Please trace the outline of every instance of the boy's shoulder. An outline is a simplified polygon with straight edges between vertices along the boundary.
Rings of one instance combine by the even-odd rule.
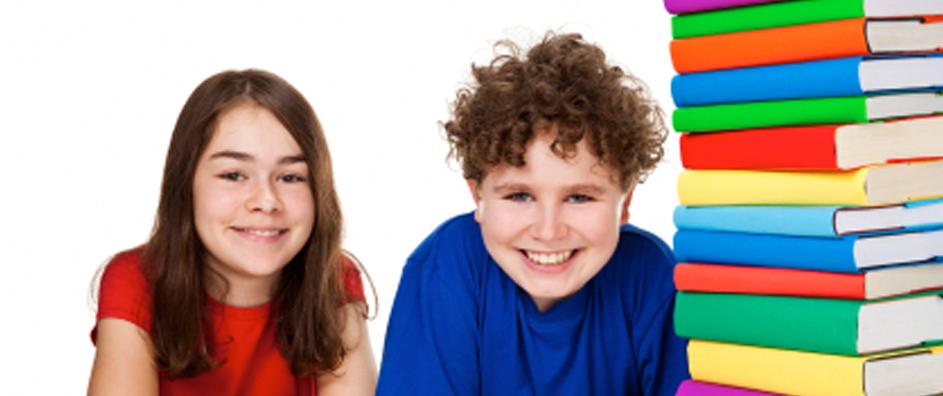
[[[480,227],[474,217],[474,212],[469,212],[451,218],[445,221],[427,236],[411,254],[408,259],[407,266],[434,266],[444,258],[454,259],[458,257],[466,257],[469,261],[473,261],[488,257],[482,239]]]
[[[626,224],[620,227],[620,238],[617,247],[617,251],[623,249],[635,249],[644,250],[648,253],[658,256],[659,255],[663,256],[673,263],[674,257],[672,250],[661,238],[651,232],[631,224]]]

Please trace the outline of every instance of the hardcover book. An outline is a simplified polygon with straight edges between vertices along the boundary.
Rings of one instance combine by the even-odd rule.
[[[883,205],[943,197],[943,160],[937,160],[864,167],[850,171],[824,172],[805,172],[733,170],[683,170],[679,177],[678,190],[681,204],[689,206],[710,205],[835,205],[842,206],[865,205]]]
[[[676,16],[672,18],[672,30],[673,38],[680,38],[718,34],[821,22],[844,19],[867,17],[902,17],[920,15],[932,15],[943,14],[943,3],[939,0],[797,0],[792,1],[763,4]]]
[[[933,261],[943,256],[943,230],[922,231],[866,236],[848,236],[840,238],[821,238],[690,230],[678,230],[674,237],[674,250],[678,262],[697,262],[721,264],[736,264],[852,273],[876,267]]]
[[[678,290],[713,293],[731,293],[792,296],[843,299],[869,300],[935,290],[943,289],[943,263],[917,264],[874,269],[859,273],[847,273],[767,267],[697,263],[680,263],[675,267],[674,276],[675,285]]]
[[[847,170],[873,165],[943,157],[943,116],[928,117],[869,123],[767,128],[709,133],[697,133],[683,134],[680,139],[682,165],[688,169],[825,170]]]
[[[671,84],[673,100],[677,106],[682,107],[729,103],[827,97],[856,96],[892,91],[913,91],[938,89],[943,86],[943,55],[913,55],[909,56],[852,57],[768,66],[761,66],[675,75]]]
[[[673,127],[677,132],[701,132],[785,126],[848,123],[866,123],[870,121],[943,113],[943,93],[932,92],[877,95],[799,99],[683,107],[677,108],[672,115]]]
[[[943,355],[940,347],[915,349],[882,355],[859,357],[815,353],[697,340],[691,340],[688,345],[689,367],[694,380],[793,395],[826,395],[835,396],[854,395],[883,396],[940,394],[943,390]]]
[[[679,206],[675,209],[673,219],[677,228],[684,229],[820,237],[833,238],[848,235],[874,233],[899,232],[906,230],[913,230],[943,228],[943,200],[937,199],[882,206],[803,206],[769,205],[693,206]]]
[[[677,295],[674,317],[675,331],[680,337],[795,350],[856,356],[912,347],[943,340],[943,299],[935,294],[911,296],[875,301],[741,294],[682,292]]]
[[[729,8],[734,7],[739,7],[745,5],[765,3],[783,0],[665,0],[664,3],[667,11],[672,14],[690,13],[708,10]]]
[[[735,387],[727,386],[692,380],[686,380],[682,382],[677,391],[676,396],[776,396],[775,394]]]
[[[921,52],[937,52],[943,45],[943,16],[923,16],[903,19],[877,19],[859,18],[706,36],[678,39],[671,41],[670,50],[674,67],[678,73],[685,73],[838,58],[865,55]]]

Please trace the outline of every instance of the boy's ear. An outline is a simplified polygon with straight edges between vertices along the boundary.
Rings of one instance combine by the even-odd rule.
[[[633,183],[629,188],[623,201],[620,206],[621,206],[621,211],[620,224],[627,224],[630,216],[629,208],[635,187],[636,187],[637,183]]]
[[[469,189],[469,191],[472,197],[476,207],[475,212],[475,220],[480,222],[480,196],[478,190],[478,184],[476,180],[472,179],[466,179],[467,184]]]

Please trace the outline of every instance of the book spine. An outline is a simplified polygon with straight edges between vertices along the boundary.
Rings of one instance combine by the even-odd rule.
[[[863,303],[859,301],[838,299],[740,294],[677,292],[674,321],[676,333],[682,337],[795,350],[846,355],[857,355],[858,313]]]
[[[678,194],[681,204],[689,206],[708,205],[830,205],[845,206],[869,204],[865,189],[865,182],[869,168],[863,168],[854,171],[832,172],[798,172],[735,170],[685,170],[680,174],[678,184]]]
[[[697,340],[690,340],[688,347],[689,366],[692,378],[696,380],[793,395],[863,395],[864,383],[864,358],[777,349]]]
[[[691,380],[686,380],[682,382],[677,391],[676,396],[776,396],[775,394],[735,387],[721,385]]]
[[[834,226],[834,215],[840,207],[834,206],[700,206],[696,207],[686,206],[679,206],[675,209],[673,219],[677,228],[701,230],[803,236],[830,238],[838,238]]]
[[[680,263],[675,267],[674,276],[675,285],[678,290],[714,293],[738,293],[848,299],[865,299],[865,274],[855,274],[767,267],[694,263]]]
[[[838,126],[832,125],[768,128],[712,133],[695,133],[682,135],[680,139],[681,158],[683,166],[688,169],[760,169],[801,170],[839,170],[836,157],[837,150],[835,134]]]
[[[747,5],[764,3],[781,0],[665,0],[664,4],[667,11],[672,14],[678,14],[696,12],[708,10],[736,7]]]
[[[864,94],[859,77],[859,69],[862,57],[850,57],[829,60],[704,72],[678,75],[673,78],[671,86],[673,99],[676,105],[680,107],[727,103],[860,95]]]
[[[849,123],[864,123],[869,121],[866,96],[851,96],[847,97],[800,99],[776,101],[710,105],[678,108],[673,112],[672,118],[674,130],[681,132],[700,132],[786,126]]]
[[[671,40],[670,49],[673,65],[678,73],[687,73],[703,71],[807,61],[864,55],[870,52],[865,35],[865,18],[857,18],[810,24]]]
[[[676,16],[672,20],[672,38],[683,38],[771,28],[829,21],[842,19],[866,17],[862,0],[794,0],[758,5]]]
[[[678,262],[698,262],[720,264],[733,264],[853,273],[859,272],[855,262],[854,251],[855,237],[832,238],[794,237],[788,236],[690,230],[679,230],[674,237],[675,254]]]

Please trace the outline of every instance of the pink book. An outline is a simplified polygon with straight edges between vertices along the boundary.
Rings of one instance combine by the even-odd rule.
[[[726,386],[691,380],[685,380],[679,387],[675,396],[775,396],[778,394],[750,390],[742,388]]]
[[[704,11],[717,9],[737,7],[755,4],[768,3],[781,0],[664,0],[665,6],[669,13],[674,14],[680,14]]]

